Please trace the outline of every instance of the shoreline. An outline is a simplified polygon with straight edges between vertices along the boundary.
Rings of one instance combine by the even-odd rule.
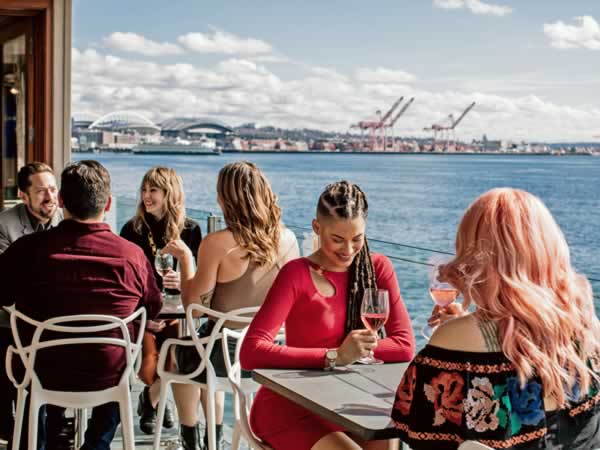
[[[560,156],[585,156],[589,157],[600,156],[600,153],[593,154],[585,153],[568,153],[538,152],[533,153],[517,152],[407,152],[375,151],[355,151],[349,152],[345,151],[335,152],[330,151],[308,150],[297,151],[289,150],[222,150],[221,154],[316,154],[320,155],[324,154],[339,155],[412,155],[453,156]],[[131,151],[104,149],[100,151],[74,151],[71,153],[82,154],[98,154],[103,153],[126,154],[135,154],[150,155],[148,154],[173,155],[206,156],[219,156],[218,153],[169,152],[155,153],[157,152],[141,153],[135,153]]]

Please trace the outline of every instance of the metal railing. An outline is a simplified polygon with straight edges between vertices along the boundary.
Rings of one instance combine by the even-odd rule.
[[[392,262],[401,263],[407,263],[413,265],[428,267],[433,265],[426,260],[429,258],[421,259],[424,253],[446,255],[451,256],[453,253],[441,250],[420,246],[390,241],[369,236],[369,242],[373,250],[385,254]],[[192,208],[187,208],[187,213],[189,217],[199,222],[204,234],[224,228],[224,219],[211,211]],[[124,197],[118,197],[118,203],[117,226],[119,230],[124,223],[132,217],[136,206],[136,200]],[[306,239],[312,239],[312,228],[292,223],[285,221],[286,227],[292,230],[296,234],[301,250],[303,247],[302,243]],[[588,275],[587,278],[596,288],[594,298],[600,301],[600,276]],[[399,255],[395,253],[402,250],[411,253],[407,255]],[[389,250],[394,249],[394,254]]]

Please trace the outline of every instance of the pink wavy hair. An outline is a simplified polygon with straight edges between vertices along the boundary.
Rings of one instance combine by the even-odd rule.
[[[456,257],[441,269],[441,276],[458,288],[463,294],[465,308],[472,302],[477,306],[477,314],[497,324],[503,352],[516,368],[521,384],[536,375],[540,376],[546,395],[550,395],[562,406],[566,406],[565,388],[569,393],[577,380],[583,393],[587,393],[593,377],[597,378],[588,367],[588,359],[597,357],[600,352],[600,323],[595,315],[591,285],[585,277],[575,272],[571,264],[568,246],[562,232],[549,211],[540,199],[525,191],[508,188],[497,188],[482,194],[468,209],[459,226],[456,239]]]

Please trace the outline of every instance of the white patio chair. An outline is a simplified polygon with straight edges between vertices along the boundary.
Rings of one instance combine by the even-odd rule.
[[[141,331],[133,344],[127,325],[134,320],[140,319],[140,331],[145,329],[146,317],[146,308],[141,308],[125,319],[104,315],[74,315],[57,317],[41,322],[32,319],[18,311],[11,312],[11,328],[16,348],[10,345],[6,355],[6,365],[7,375],[17,389],[17,403],[12,450],[18,450],[20,441],[26,395],[30,394],[28,441],[29,450],[37,448],[38,419],[40,407],[47,404],[76,409],[91,408],[110,402],[118,402],[125,450],[134,450],[135,442],[130,391],[130,381],[135,362],[140,351],[143,334]],[[118,384],[103,390],[74,392],[50,390],[42,387],[38,375],[35,371],[35,363],[37,352],[61,346],[83,345],[97,344],[112,345],[124,348],[126,364]],[[17,326],[19,319],[35,328],[31,344],[23,347]],[[18,354],[25,370],[23,378],[20,383],[15,378],[12,367],[12,354]],[[43,341],[39,341],[45,331],[58,332],[65,334],[89,335],[84,337],[64,337]],[[92,335],[111,330],[120,330],[123,338],[113,338]],[[73,322],[80,323],[93,322],[95,325],[72,325]]]
[[[479,442],[475,441],[464,441],[458,448],[458,450],[493,450],[492,447],[487,446]]]
[[[215,409],[215,393],[220,391],[232,393],[232,388],[227,377],[217,377],[211,362],[209,358],[217,340],[222,337],[222,330],[225,323],[230,322],[249,324],[260,307],[250,307],[237,309],[226,313],[216,311],[198,304],[190,304],[186,310],[186,321],[192,340],[167,339],[161,347],[157,370],[161,382],[160,393],[160,399],[157,411],[157,423],[162,423],[167,400],[167,393],[170,384],[175,383],[196,385],[206,391],[207,401],[206,422],[207,422],[209,450],[216,450]],[[177,346],[194,346],[198,352],[200,361],[197,369],[188,374],[168,371],[165,365],[168,353]],[[210,335],[203,338],[198,337],[193,318],[195,313],[206,315],[217,320]],[[153,450],[159,450],[161,437],[161,427],[156,427]],[[206,383],[201,383],[193,379],[206,370]],[[224,346],[223,351],[226,364],[228,360],[228,351]],[[239,346],[235,357],[239,356]]]
[[[229,358],[224,359],[227,365],[229,380],[233,391],[234,399],[234,411],[235,425],[232,440],[232,450],[238,450],[241,436],[246,440],[250,449],[269,450],[273,450],[252,432],[248,419],[252,397],[260,385],[249,378],[245,379],[241,379],[241,366],[239,360],[239,350],[247,329],[247,327],[241,331],[235,331],[228,329],[223,329],[223,336],[222,340],[224,349],[230,337],[237,339],[235,362],[232,366]]]

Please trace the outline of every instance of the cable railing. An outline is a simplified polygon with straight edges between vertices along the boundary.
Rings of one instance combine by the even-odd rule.
[[[453,253],[436,249],[391,241],[372,237],[369,237],[369,242],[375,244],[386,246],[390,246],[399,249],[408,249],[414,251],[418,251],[450,256],[454,255]],[[203,232],[206,233],[214,227],[214,224],[220,222],[213,219],[216,217],[222,217],[218,214],[214,214],[214,211],[192,208],[187,208],[187,212],[188,216],[200,222]],[[117,220],[119,228],[132,216],[136,203],[135,199],[124,197],[119,197],[118,202],[120,206],[127,206],[123,209],[119,208],[119,212]],[[391,261],[407,263],[427,267],[433,267],[432,263],[416,258],[393,254],[388,251],[382,251]],[[296,230],[307,233],[313,233],[312,228],[292,223],[286,221],[285,223],[288,228],[295,232],[300,244],[306,237],[301,235]],[[595,283],[600,283],[600,277],[592,276],[586,276],[589,281]],[[600,292],[593,297],[597,300],[600,300]],[[124,215],[124,210],[130,215]]]

